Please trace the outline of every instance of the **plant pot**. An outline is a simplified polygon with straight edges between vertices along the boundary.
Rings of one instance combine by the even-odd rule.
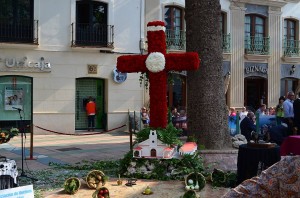
[[[86,178],[86,181],[87,185],[89,188],[98,189],[103,186],[105,185],[106,181],[107,180],[105,174],[101,171],[97,170],[93,170],[89,172]]]
[[[69,194],[73,194],[77,193],[81,185],[81,184],[79,179],[75,177],[71,177],[71,178],[66,179],[64,183],[64,188],[65,192]]]
[[[185,185],[187,186],[191,186],[191,185],[195,187],[197,184],[199,188],[194,190],[199,191],[203,189],[206,183],[205,177],[200,173],[191,173],[185,177]],[[194,184],[190,184],[189,181],[189,180],[194,182],[192,183]],[[193,190],[192,188],[191,190]]]

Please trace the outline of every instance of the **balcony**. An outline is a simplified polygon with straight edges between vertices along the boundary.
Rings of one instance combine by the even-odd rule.
[[[245,52],[246,54],[261,55],[269,55],[270,53],[270,38],[268,37],[260,37],[250,36],[246,36],[245,41]]]
[[[223,53],[230,53],[231,51],[231,38],[230,34],[226,34],[222,35],[222,47]]]
[[[166,44],[167,50],[186,50],[186,34],[184,30],[173,30],[167,29],[166,32]]]
[[[299,62],[300,60],[300,41],[298,40],[284,39],[283,42],[283,59],[284,61],[293,63],[294,62]]]
[[[270,38],[268,37],[260,37],[250,36],[246,36],[245,39],[245,57],[247,60],[254,61],[268,61],[266,60],[270,58]]]
[[[284,56],[289,57],[299,57],[300,55],[300,50],[299,46],[300,42],[299,40],[295,40],[285,39],[284,38],[283,47]]]
[[[7,22],[3,21],[0,22],[0,42],[5,43],[11,43],[32,44],[38,44],[38,20],[33,20],[35,21],[24,21],[19,23],[15,23],[8,21]]]
[[[72,47],[83,47],[110,48],[114,48],[114,26],[110,25],[105,25],[94,23],[96,24],[85,24],[75,23],[77,24],[72,23],[71,25],[72,29]]]

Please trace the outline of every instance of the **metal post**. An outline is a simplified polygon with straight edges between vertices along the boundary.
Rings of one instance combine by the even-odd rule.
[[[241,113],[237,112],[236,117],[236,134],[240,134],[240,114]]]

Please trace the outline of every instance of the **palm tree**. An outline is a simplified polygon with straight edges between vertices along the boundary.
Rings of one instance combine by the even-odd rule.
[[[198,138],[200,143],[204,145],[208,149],[222,149],[230,146],[231,142],[230,139],[228,123],[228,112],[225,99],[224,90],[224,80],[222,74],[222,66],[221,31],[219,19],[221,15],[221,8],[219,0],[186,0],[185,7],[186,5],[186,37],[187,51],[194,51],[199,53],[201,61],[199,70],[195,71],[188,71],[187,78],[187,102],[189,126],[190,132]]]

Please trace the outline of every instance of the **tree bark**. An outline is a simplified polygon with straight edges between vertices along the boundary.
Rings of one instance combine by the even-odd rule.
[[[200,144],[203,144],[208,149],[222,149],[231,147],[231,143],[228,122],[228,108],[227,110],[224,89],[224,81],[222,73],[222,60],[223,60],[221,47],[222,41],[220,24],[221,8],[219,0],[186,0],[185,6],[186,10],[186,27],[187,51],[193,51],[198,53],[201,60],[200,67],[197,71],[187,71],[187,99],[188,125],[190,134],[194,134],[199,140]]]

